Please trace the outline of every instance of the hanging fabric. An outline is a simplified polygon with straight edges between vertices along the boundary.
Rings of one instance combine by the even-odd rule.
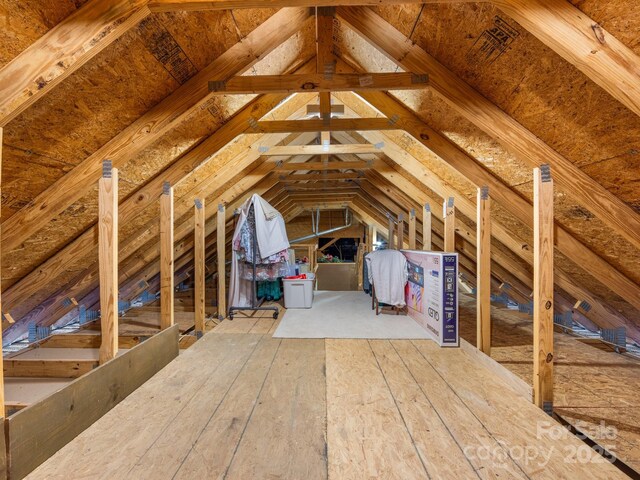
[[[242,205],[232,242],[232,255],[231,276],[229,286],[229,305],[241,307],[248,307],[252,305],[253,287],[253,265],[255,262],[255,281],[273,281],[287,274],[288,250],[289,244],[283,217],[278,211],[259,195],[255,194]]]

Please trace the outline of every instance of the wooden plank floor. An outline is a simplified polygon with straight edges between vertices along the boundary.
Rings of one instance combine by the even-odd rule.
[[[554,365],[554,411],[581,431],[609,449],[623,462],[640,472],[640,366],[640,360],[627,354],[608,352],[580,342],[576,336],[555,332],[554,337],[555,358]],[[532,316],[492,305],[492,315],[493,327],[491,356],[531,386],[533,377],[532,349],[533,343]],[[475,309],[475,298],[465,295],[460,295],[461,335],[474,345],[476,336]]]
[[[461,349],[441,349],[429,341],[273,339],[270,333],[277,324],[270,318],[251,317],[221,324],[27,477],[34,479],[145,479],[322,479],[509,478],[627,478],[594,454],[590,463],[571,462],[570,448],[579,449],[585,444],[561,430],[550,431],[551,420]]]

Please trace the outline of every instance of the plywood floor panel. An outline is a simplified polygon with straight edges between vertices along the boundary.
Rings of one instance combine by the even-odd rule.
[[[329,478],[336,479],[380,478],[405,480],[426,478],[427,474],[417,450],[397,408],[367,340],[326,340],[327,360],[327,426],[329,469]]]
[[[481,478],[464,454],[463,449],[456,441],[421,387],[407,368],[403,360],[389,341],[369,340],[370,345],[407,428],[430,478]]]
[[[376,340],[272,339],[270,334],[247,332],[272,331],[278,322],[263,318],[238,319],[212,330],[121,403],[33,472],[28,479],[81,479],[178,478],[341,480],[345,479],[528,478],[619,478],[619,471],[609,464],[573,464],[559,461],[558,450],[545,466],[525,462],[514,452],[530,446],[540,449],[586,446],[572,435],[559,440],[535,432],[537,421],[552,421],[463,349],[440,349],[430,341]],[[583,417],[587,421],[609,412],[585,411]],[[242,330],[246,333],[224,333],[226,329]]]
[[[326,439],[324,431],[326,425],[325,386],[325,349],[323,340],[302,339],[282,342],[258,397],[258,401],[229,468],[226,479],[235,480],[266,478],[291,479],[327,479]]]
[[[185,480],[200,478],[222,478],[226,473],[255,406],[260,392],[263,387],[267,374],[273,364],[273,360],[280,344],[279,340],[263,337],[260,343],[236,380],[218,409],[214,411],[202,430],[196,442],[194,442],[187,456],[179,467],[174,478]]]

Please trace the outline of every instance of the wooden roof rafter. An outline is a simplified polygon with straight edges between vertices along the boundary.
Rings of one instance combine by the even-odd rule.
[[[557,184],[582,205],[590,210],[617,234],[628,240],[635,248],[640,248],[640,215],[532,133],[462,80],[434,58],[415,44],[369,8],[355,7],[339,7],[336,11],[339,18],[360,35],[371,45],[399,66],[407,70],[422,71],[429,74],[431,91],[438,95],[457,112],[498,141],[533,168],[547,162],[551,167]]]
[[[310,17],[310,11],[304,7],[280,10],[217,58],[205,68],[148,111],[106,144],[87,158],[16,213],[3,222],[5,234],[3,240],[8,251],[14,249],[46,223],[84,195],[85,191],[99,179],[102,159],[111,159],[114,167],[118,167],[131,157],[183,122],[210,98],[207,86],[208,80],[214,74],[229,77],[246,71],[268,52],[272,51],[297,32]]]
[[[90,60],[151,13],[147,5],[147,0],[91,0],[53,28],[11,61],[0,70],[0,126],[4,126],[38,100],[75,71]]]

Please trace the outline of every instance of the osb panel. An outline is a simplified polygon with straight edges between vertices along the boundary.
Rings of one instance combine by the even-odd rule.
[[[40,101],[10,123],[5,130],[5,143],[13,147],[55,159],[69,165],[76,165],[99,148],[168,94],[178,85],[141,43],[134,30],[128,33],[72,75]],[[24,181],[26,189],[12,192],[20,201],[27,202],[42,192],[43,185],[37,181],[30,184]],[[12,168],[11,164],[24,165],[10,150],[4,159],[5,165],[24,179],[30,178],[34,172],[28,168]],[[57,179],[66,172],[61,170],[50,172],[50,179]],[[3,179],[8,182],[15,180],[10,176]],[[3,216],[13,212],[3,210]]]
[[[568,0],[593,20],[597,22],[606,30],[631,49],[638,55],[640,55],[640,37],[638,33],[640,30],[640,3],[633,0],[609,0],[605,2],[598,0]]]
[[[234,21],[237,31],[242,38],[246,37],[247,35],[259,25],[265,21],[271,16],[276,13],[278,9],[268,8],[264,8],[262,9],[247,9],[231,10],[230,13]]]
[[[52,28],[86,2],[88,0],[57,0],[53,2],[49,0],[32,0],[28,1],[2,0],[0,4],[0,69]]]
[[[176,58],[178,64],[182,61],[174,48],[164,49],[172,46],[171,39],[179,46],[188,60],[199,70],[203,69],[220,55],[240,40],[234,24],[230,10],[222,11],[190,12],[178,11],[158,14],[156,20],[161,23],[169,34],[167,43],[161,41],[167,37],[160,37],[159,50],[165,55]]]

